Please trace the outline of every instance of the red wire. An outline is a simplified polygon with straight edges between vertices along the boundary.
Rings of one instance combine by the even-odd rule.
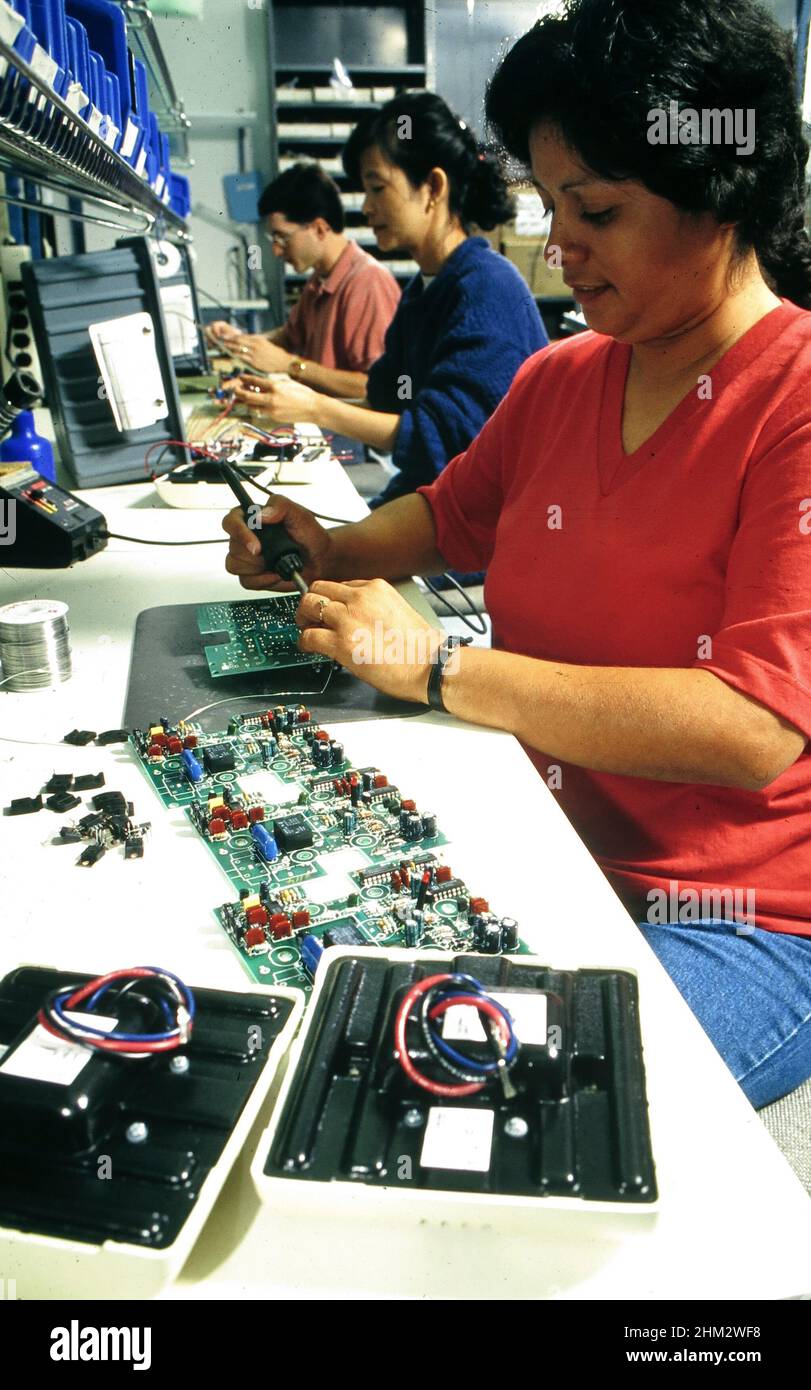
[[[64,1007],[68,1009],[73,1009],[94,993],[103,985],[119,979],[145,978],[156,979],[154,972],[141,966],[114,971],[97,978],[78,988],[66,1001]],[[126,1053],[147,1053],[156,1051],[177,1050],[177,1039],[167,1039],[163,1041],[146,1043],[115,1041],[112,1037],[108,1039],[93,1039],[91,1044],[96,1050]],[[53,1025],[43,1010],[38,1015],[38,1022],[50,1033],[64,1041],[68,1036]],[[80,1040],[68,1038],[75,1042]]]
[[[437,1096],[452,1098],[475,1094],[484,1089],[485,1082],[466,1083],[450,1085],[432,1081],[415,1067],[409,1055],[405,1034],[409,1014],[414,1004],[422,995],[435,986],[449,980],[451,976],[446,973],[428,977],[412,986],[406,994],[395,1019],[395,1055],[409,1079],[421,1088]],[[477,1006],[483,1006],[487,1001],[476,999]],[[497,1014],[502,1026],[504,1020]]]

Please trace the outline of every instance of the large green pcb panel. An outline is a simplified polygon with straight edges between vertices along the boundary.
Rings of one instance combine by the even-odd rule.
[[[308,709],[298,704],[232,720],[225,733],[208,734],[195,725],[159,720],[147,730],[135,730],[132,739],[146,773],[165,806],[182,808],[232,883],[233,895],[215,913],[252,976],[263,983],[293,985],[308,990],[323,947],[335,944],[373,944],[514,953],[525,950],[513,919],[497,917],[483,898],[477,898],[440,857],[445,841],[434,815],[400,792],[377,767],[353,767],[342,743],[318,726]]]

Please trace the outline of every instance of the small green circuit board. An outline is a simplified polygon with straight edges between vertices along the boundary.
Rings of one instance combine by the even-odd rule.
[[[326,666],[330,664],[323,656],[298,651],[297,646],[300,630],[294,621],[300,595],[285,594],[254,601],[213,603],[199,606],[197,613],[198,628],[203,637],[225,635],[226,641],[204,647],[204,651],[211,676],[215,678],[226,677],[305,666]]]
[[[341,743],[319,727],[305,706],[280,706],[263,714],[233,718],[226,732],[211,734],[188,722],[175,727],[165,720],[133,733],[133,742],[144,770],[165,807],[182,808],[228,878],[239,900],[223,905],[216,914],[253,978],[262,982],[310,988],[311,974],[301,955],[301,941],[309,937],[308,960],[312,960],[313,936],[322,944],[420,945],[452,950],[525,951],[513,924],[505,930],[483,899],[476,899],[435,852],[447,843],[431,813],[421,812],[376,768],[353,768]]]
[[[292,986],[309,993],[321,950],[331,945],[398,947],[410,946],[409,930],[413,931],[414,911],[422,877],[429,870],[435,878],[426,905],[419,914],[419,949],[451,950],[465,953],[477,951],[476,937],[490,917],[500,933],[505,929],[490,912],[489,903],[471,897],[465,883],[451,875],[444,882],[435,876],[449,870],[435,854],[425,853],[402,859],[397,864],[349,872],[341,896],[331,898],[326,895],[338,886],[334,876],[326,877],[322,886],[307,882],[282,894],[251,895],[224,905],[215,913],[254,979],[263,984]],[[276,917],[285,917],[292,924],[305,917],[287,938],[277,939],[251,924],[264,910],[272,926]],[[530,954],[514,927],[515,943],[490,953]],[[316,900],[313,889],[322,889]]]

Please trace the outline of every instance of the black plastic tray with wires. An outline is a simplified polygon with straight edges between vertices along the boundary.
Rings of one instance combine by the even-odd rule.
[[[218,1163],[292,1009],[292,1001],[282,995],[195,989],[196,1019],[190,1041],[183,1050],[189,1067],[176,1073],[166,1053],[135,1062],[115,1056],[95,1054],[72,1085],[11,1075],[0,1066],[0,1228],[94,1244],[115,1241],[155,1250],[171,1247],[191,1214],[205,1182]],[[25,966],[0,979],[0,1057],[31,1031],[40,1006],[51,991],[90,980],[91,976]],[[128,1141],[130,1125],[148,1120],[148,1135],[144,1143]],[[116,1181],[99,1181],[101,1159],[105,1159]]]
[[[435,958],[373,958],[352,954],[329,963],[309,1016],[304,1042],[265,1163],[265,1176],[328,1183],[336,1180],[375,1186],[523,1196],[563,1196],[610,1203],[651,1204],[658,1198],[649,1127],[635,976],[619,970],[560,971],[510,958],[466,955],[440,962]],[[476,1094],[457,1099],[437,1098],[410,1080],[395,1057],[394,1018],[409,986],[439,970],[474,976],[491,993],[520,996],[544,993],[545,1038],[523,1043],[511,1074],[510,1096],[496,1078]],[[436,1140],[436,1110],[462,1109],[457,1136],[441,1117],[451,1137],[443,1158]],[[429,1075],[434,1061],[422,1044],[415,1017],[405,1032],[411,1058]],[[481,1144],[482,1123],[491,1140]]]

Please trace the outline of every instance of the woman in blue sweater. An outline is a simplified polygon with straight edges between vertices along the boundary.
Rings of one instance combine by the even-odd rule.
[[[433,481],[446,464],[472,441],[504,395],[523,360],[548,343],[542,322],[528,287],[514,267],[471,230],[474,225],[488,231],[511,216],[512,204],[497,160],[480,152],[472,133],[437,94],[422,92],[397,97],[362,119],[342,153],[346,172],[365,189],[363,209],[382,251],[404,250],[418,263],[421,272],[408,283],[386,336],[384,355],[369,370],[366,402],[356,406],[312,390],[302,381],[273,382],[242,376],[236,397],[282,423],[309,421],[390,454],[398,471],[377,503],[388,501]]]

